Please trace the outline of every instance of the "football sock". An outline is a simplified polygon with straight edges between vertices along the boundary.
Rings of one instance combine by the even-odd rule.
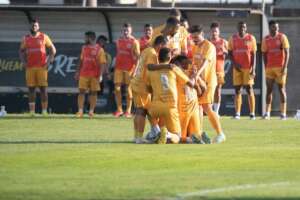
[[[254,114],[255,112],[255,96],[253,92],[248,96],[249,106],[250,113]]]
[[[280,110],[282,115],[285,116],[286,116],[286,110],[287,104],[285,103],[281,103],[280,106]]]
[[[78,110],[83,110],[85,97],[84,94],[79,94],[78,97]]]
[[[271,110],[271,104],[266,104],[266,112],[268,115],[269,116],[270,116]]]
[[[221,124],[220,121],[215,112],[213,112],[210,108],[207,112],[207,115],[210,122],[212,126],[215,130],[218,133],[216,134],[221,134],[222,132]]]
[[[34,102],[30,102],[29,105],[30,113],[35,113],[35,103]]]
[[[237,114],[241,112],[242,99],[242,95],[240,94],[236,94],[235,97],[235,110]]]
[[[117,107],[117,111],[120,112],[122,112],[123,111],[122,106],[122,99],[121,90],[115,90],[115,95]]]

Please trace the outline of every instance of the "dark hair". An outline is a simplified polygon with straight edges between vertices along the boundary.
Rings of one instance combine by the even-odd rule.
[[[85,36],[89,37],[94,40],[96,39],[96,33],[93,31],[87,31],[86,33],[85,31]]]
[[[35,18],[31,19],[30,22],[31,24],[35,23],[39,23],[39,21]]]
[[[144,28],[148,28],[153,27],[152,24],[146,24],[145,23]]]
[[[177,9],[174,8],[170,10],[169,15],[170,16],[177,16],[175,17],[180,16],[181,16],[181,11],[178,9]]]
[[[159,57],[159,62],[165,62],[169,60],[170,59],[169,54],[171,53],[171,49],[167,48],[162,48],[161,50],[160,48]]]
[[[211,29],[214,28],[219,28],[220,27],[220,23],[218,22],[213,22],[210,27]]]
[[[126,23],[123,24],[123,27],[126,28],[132,27],[132,25],[131,24],[126,22]]]
[[[180,22],[178,19],[177,19],[173,17],[169,17],[166,21],[166,24],[169,26],[175,26],[181,23]]]
[[[246,22],[245,21],[242,21],[238,22],[238,25],[242,25],[245,24],[246,26]]]
[[[202,33],[203,31],[203,27],[199,25],[195,25],[191,26],[191,28],[189,30],[190,33]]]
[[[156,37],[154,41],[154,46],[161,45],[159,44],[164,44],[164,45],[168,43],[168,41],[167,37],[161,35],[157,37]]]
[[[169,62],[174,64],[178,62],[179,63],[183,63],[183,61],[188,60],[188,57],[184,55],[177,55],[177,56],[173,58],[173,59]]]
[[[97,39],[97,42],[101,40],[105,41],[106,43],[108,40],[108,38],[104,35],[99,35]]]
[[[269,21],[269,26],[277,24],[279,24],[278,21],[272,20]]]

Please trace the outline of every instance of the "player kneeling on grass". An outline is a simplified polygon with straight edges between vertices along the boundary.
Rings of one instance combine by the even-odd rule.
[[[149,106],[148,110],[151,117],[155,118],[159,118],[159,123],[161,128],[160,135],[158,139],[157,143],[161,144],[165,144],[168,138],[171,143],[179,143],[180,139],[179,137],[181,130],[178,109],[178,103],[177,82],[181,82],[190,86],[190,87],[194,87],[194,80],[190,80],[189,77],[178,67],[176,66],[171,69],[161,69],[153,71],[148,71],[147,78],[147,85],[150,91],[152,91],[152,101]],[[168,64],[171,59],[171,50],[168,48],[162,48],[159,53],[159,62],[162,64]]]
[[[88,91],[90,92],[89,99],[90,106],[89,115],[91,117],[93,117],[97,99],[97,93],[100,89],[98,81],[101,74],[101,69],[104,69],[106,62],[106,58],[104,50],[96,43],[96,36],[95,32],[89,31],[85,33],[85,44],[82,48],[80,58],[80,63],[77,70],[75,74],[75,79],[80,81],[79,82],[78,108],[77,117],[83,117],[83,113],[85,97],[85,93]]]

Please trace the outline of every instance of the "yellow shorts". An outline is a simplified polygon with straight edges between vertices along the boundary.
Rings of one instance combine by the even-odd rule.
[[[180,122],[179,117],[178,110],[175,106],[174,108],[167,107],[165,103],[159,102],[152,102],[150,103],[148,111],[152,118],[159,118],[160,121],[165,125],[169,132],[174,133],[178,133],[178,135],[181,131]]]
[[[134,106],[137,108],[140,108],[147,109],[151,100],[151,98],[150,94],[144,93],[138,93],[134,91],[132,91],[133,97]]]
[[[26,71],[26,83],[27,87],[47,87],[48,85],[48,71],[46,67],[42,67],[40,68],[27,68]]]
[[[130,71],[115,69],[114,74],[114,82],[115,84],[119,83],[120,84],[124,84],[129,85],[130,83],[132,72]]]
[[[188,109],[190,110],[187,112],[179,111],[180,122],[181,128],[181,137],[183,141],[186,141],[186,137],[190,136],[193,134],[195,134],[200,135],[201,133],[200,123],[199,108],[198,102],[196,102],[192,105],[192,109]]]
[[[218,85],[224,85],[225,83],[225,76],[224,72],[217,72],[216,76],[217,74],[217,81]]]
[[[100,91],[100,86],[99,79],[98,79],[94,77],[80,77],[79,80],[79,89],[89,90],[94,92],[96,91]]]
[[[254,85],[254,78],[250,76],[250,69],[241,69],[241,72],[237,71],[234,67],[233,72],[233,84],[234,86],[249,85]]]
[[[283,68],[266,68],[266,78],[268,79],[275,80],[276,82],[276,83],[284,85],[286,84],[286,79],[287,77],[285,73],[283,76],[282,69]]]
[[[214,100],[214,95],[216,86],[207,86],[207,88],[202,96],[198,98],[198,102],[200,105],[203,104],[212,104]]]

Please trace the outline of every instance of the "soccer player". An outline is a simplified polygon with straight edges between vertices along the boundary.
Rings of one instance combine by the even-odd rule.
[[[217,56],[216,65],[217,85],[216,89],[214,93],[214,100],[213,109],[219,116],[219,110],[221,102],[221,92],[222,86],[225,82],[224,78],[225,76],[224,69],[225,59],[228,53],[228,44],[226,40],[220,37],[220,24],[216,22],[215,22],[211,24],[210,29],[210,42],[211,42],[215,45],[216,49]]]
[[[148,64],[158,64],[158,54],[161,48],[165,47],[167,44],[167,38],[163,36],[158,36],[155,40],[153,46],[145,49],[141,54],[139,60],[138,65],[131,81],[131,86],[133,94],[133,101],[135,106],[135,110],[134,123],[135,134],[134,138],[136,143],[143,143],[143,139],[142,139],[145,126],[145,120],[147,113],[147,108],[150,102],[151,98],[146,86],[147,68]]]
[[[179,135],[181,131],[178,110],[178,96],[176,82],[180,81],[185,84],[188,84],[193,87],[192,81],[186,76],[182,70],[177,67],[175,67],[171,69],[162,69],[154,71],[148,71],[147,76],[147,85],[151,88],[152,94],[152,100],[149,106],[149,114],[154,118],[159,118],[160,121],[161,131],[160,137],[158,143],[166,143],[166,139],[168,136],[172,143],[179,143]],[[162,48],[159,53],[159,62],[163,64],[168,64],[171,59],[171,50],[168,48]]]
[[[235,88],[235,109],[236,113],[235,114],[234,119],[240,119],[240,115],[242,102],[242,88],[245,87],[248,95],[248,100],[250,109],[250,119],[253,120],[255,119],[255,97],[253,89],[255,75],[256,65],[256,53],[257,49],[255,37],[247,32],[247,24],[244,22],[239,22],[237,28],[239,32],[230,37],[228,44],[229,56],[233,66],[233,84]]]
[[[154,30],[151,43],[153,43],[154,39],[158,36],[161,35],[165,36],[169,38],[168,49],[169,47],[172,51],[172,56],[182,54],[187,54],[187,41],[186,37],[182,38],[180,38],[182,34],[181,35],[180,31],[182,28],[178,19],[173,17],[169,17],[166,21],[166,22],[161,28],[157,29]]]
[[[280,32],[279,31],[279,23],[273,20],[269,22],[269,26],[270,34],[265,37],[262,42],[262,49],[265,66],[267,90],[266,103],[266,111],[264,115],[264,119],[270,119],[271,106],[272,102],[272,95],[274,82],[276,82],[278,86],[280,95],[280,99],[281,103],[280,106],[281,116],[280,116],[282,120],[286,120],[286,84],[287,70],[289,59],[289,50],[290,46],[286,35]]]
[[[193,52],[194,45],[193,41],[192,36],[189,32],[188,34],[187,39],[187,54],[188,58],[192,60]],[[181,26],[182,26],[187,30],[189,30],[190,27],[189,26],[188,20],[184,18],[182,18],[181,21]]]
[[[213,140],[214,143],[219,143],[224,142],[226,138],[223,132],[220,121],[218,117],[214,111],[213,113],[212,106],[215,89],[217,84],[216,71],[216,49],[214,45],[206,39],[204,37],[204,32],[202,26],[196,25],[191,27],[190,31],[192,35],[194,42],[196,45],[194,49],[193,58],[193,64],[197,70],[197,74],[196,78],[201,77],[205,81],[207,88],[203,94],[199,98],[199,105],[201,117],[201,124],[203,127],[203,110],[207,115],[209,120],[212,126],[216,131],[217,135]]]
[[[98,81],[103,69],[105,69],[106,59],[105,53],[103,49],[96,43],[96,36],[95,32],[89,31],[85,33],[85,44],[82,48],[80,57],[80,61],[79,65],[75,74],[75,79],[80,81],[79,82],[78,107],[78,113],[76,114],[79,118],[83,117],[83,113],[85,97],[86,92],[88,91],[90,92],[89,99],[90,106],[89,113],[89,117],[93,117],[97,99],[97,93],[100,89],[99,83]]]
[[[144,36],[143,36],[139,39],[140,51],[141,52],[145,49],[150,46],[150,42],[152,37],[153,32],[153,28],[151,24],[145,24],[144,29]]]
[[[137,40],[132,36],[132,26],[128,23],[123,24],[122,36],[116,41],[117,47],[116,64],[114,73],[115,95],[117,107],[117,111],[113,113],[115,117],[119,117],[123,115],[128,118],[132,117],[131,116],[132,98],[132,92],[129,86],[132,74],[134,72],[140,52],[139,44]],[[123,114],[122,103],[122,99],[121,88],[123,84],[127,92],[126,96],[127,104],[126,112]]]
[[[30,34],[23,37],[20,47],[19,52],[20,59],[26,69],[26,84],[29,90],[29,107],[31,116],[35,115],[36,87],[39,87],[41,95],[42,113],[43,115],[47,115],[48,101],[47,86],[48,88],[48,66],[54,61],[54,57],[56,53],[56,49],[48,35],[40,31],[39,21],[33,20],[31,24]],[[49,49],[49,54],[47,58],[47,49]]]

